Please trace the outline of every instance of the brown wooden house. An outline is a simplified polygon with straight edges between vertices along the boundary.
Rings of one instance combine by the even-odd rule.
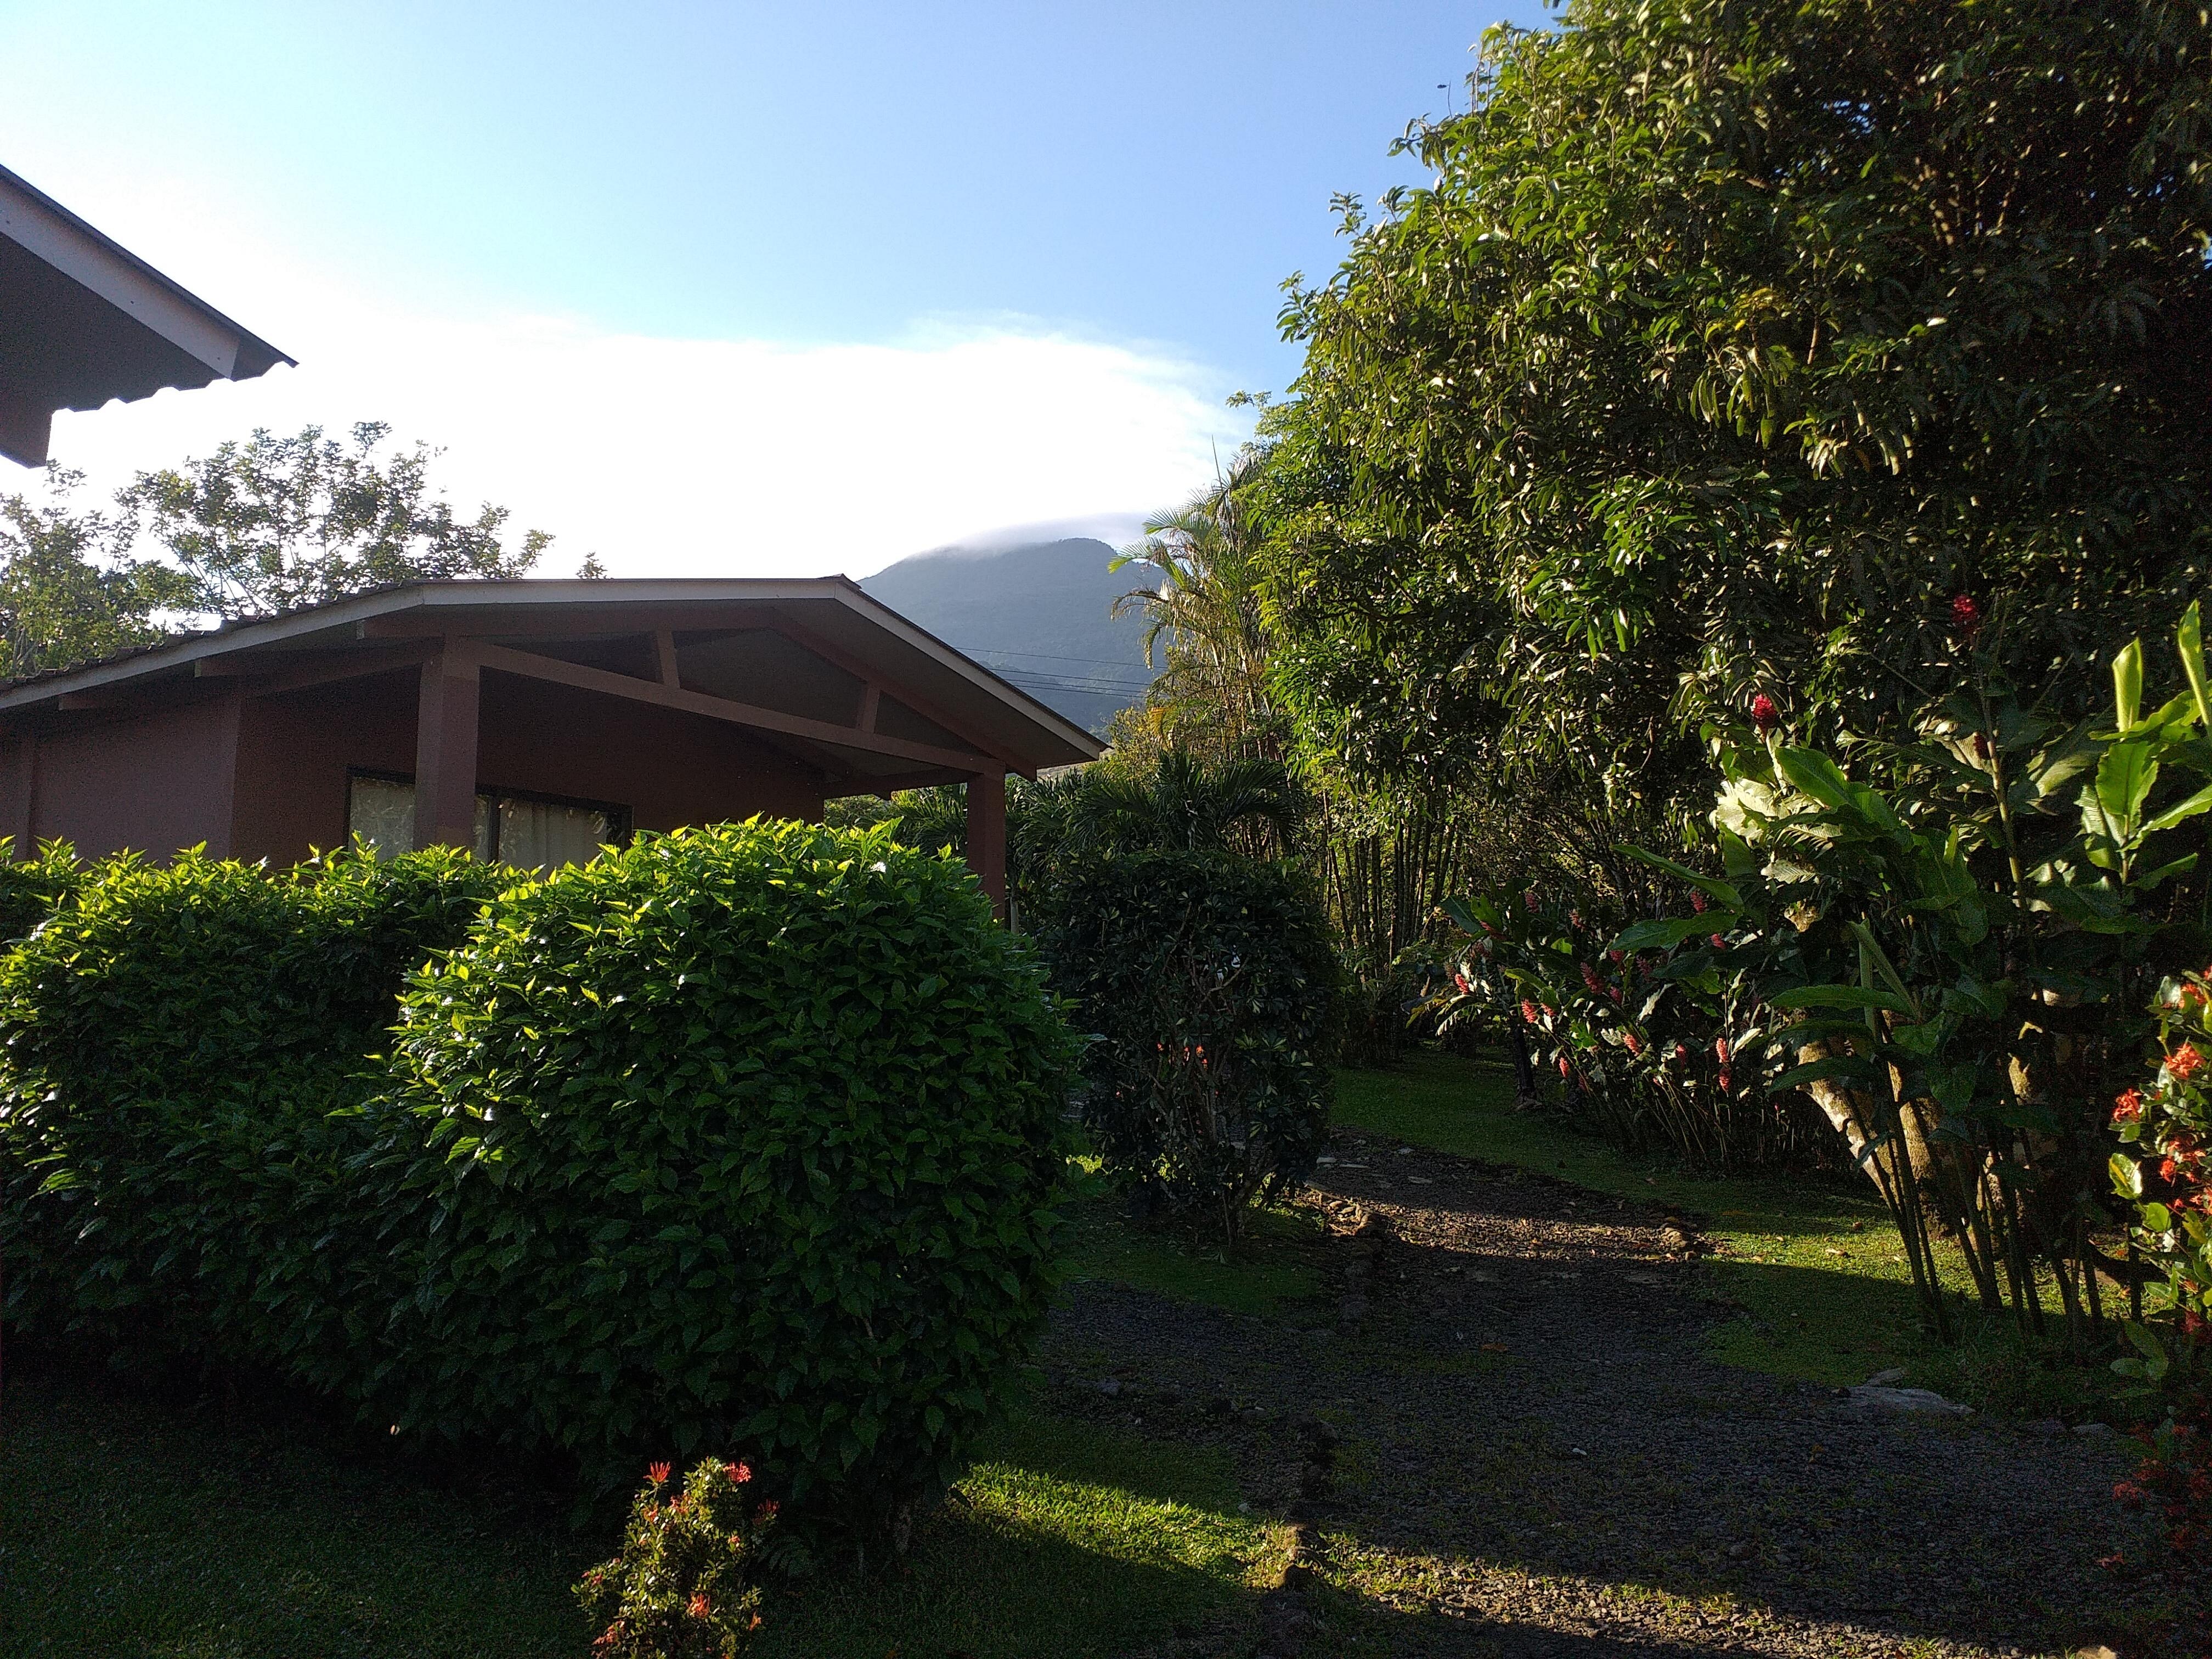
[[[0,824],[18,849],[61,838],[88,856],[131,848],[160,858],[198,844],[217,855],[290,863],[359,834],[382,848],[450,843],[528,866],[568,862],[634,831],[769,815],[818,820],[826,799],[946,782],[968,784],[969,860],[1003,906],[1006,777],[1097,757],[1101,747],[1089,734],[837,577],[805,580],[447,581],[409,585],[220,629],[0,689]]]

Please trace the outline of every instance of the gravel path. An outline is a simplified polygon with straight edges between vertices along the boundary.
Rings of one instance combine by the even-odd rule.
[[[2039,1437],[1993,1420],[1895,1414],[1701,1358],[1703,1333],[1722,1312],[1699,1297],[1692,1241],[1657,1212],[1546,1179],[1340,1130],[1313,1195],[1331,1228],[1312,1248],[1329,1293],[1264,1321],[1097,1282],[1069,1287],[1044,1353],[1059,1408],[1229,1449],[1253,1506],[1293,1526],[1306,1581],[1293,1605],[1273,1597],[1260,1650],[1641,1659],[1703,1656],[2060,1656],[2105,1637],[2128,1597],[2095,1559],[2142,1536],[2109,1494],[2130,1461],[2124,1443],[2074,1435]]]

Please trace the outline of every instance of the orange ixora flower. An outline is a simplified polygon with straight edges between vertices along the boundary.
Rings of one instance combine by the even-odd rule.
[[[2178,1051],[2167,1056],[2165,1067],[2174,1079],[2185,1081],[2193,1076],[2202,1065],[2203,1057],[2193,1044],[2185,1043]]]
[[[749,1465],[742,1461],[726,1464],[725,1472],[727,1478],[732,1484],[743,1484],[750,1480],[752,1474]]]
[[[2139,1090],[2130,1087],[2117,1097],[2112,1120],[2114,1124],[2134,1121],[2140,1116],[2143,1103],[2143,1097]]]
[[[690,1618],[703,1620],[709,1617],[711,1611],[709,1600],[704,1592],[695,1592],[687,1605],[686,1611]]]
[[[670,1477],[671,1467],[667,1462],[657,1462],[648,1465],[648,1480],[656,1486],[665,1484]]]

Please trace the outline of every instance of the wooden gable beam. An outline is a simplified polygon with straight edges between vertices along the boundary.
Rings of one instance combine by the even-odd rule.
[[[855,749],[971,774],[989,768],[992,757],[902,739],[663,684],[474,640],[455,640],[447,650],[465,653],[483,667],[683,711],[832,747]]]

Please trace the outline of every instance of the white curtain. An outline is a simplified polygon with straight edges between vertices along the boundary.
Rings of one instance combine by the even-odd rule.
[[[415,804],[414,785],[358,776],[350,781],[349,833],[369,843],[378,859],[388,859],[410,850],[413,844]]]
[[[527,801],[501,799],[500,804],[499,856],[503,862],[524,868],[545,869],[562,865],[586,863],[612,836],[606,817],[599,811]]]
[[[380,860],[410,851],[413,848],[416,793],[414,784],[357,776],[351,779],[349,833],[367,842]],[[475,798],[473,819],[474,852],[480,860],[490,857],[491,798],[480,794]]]

